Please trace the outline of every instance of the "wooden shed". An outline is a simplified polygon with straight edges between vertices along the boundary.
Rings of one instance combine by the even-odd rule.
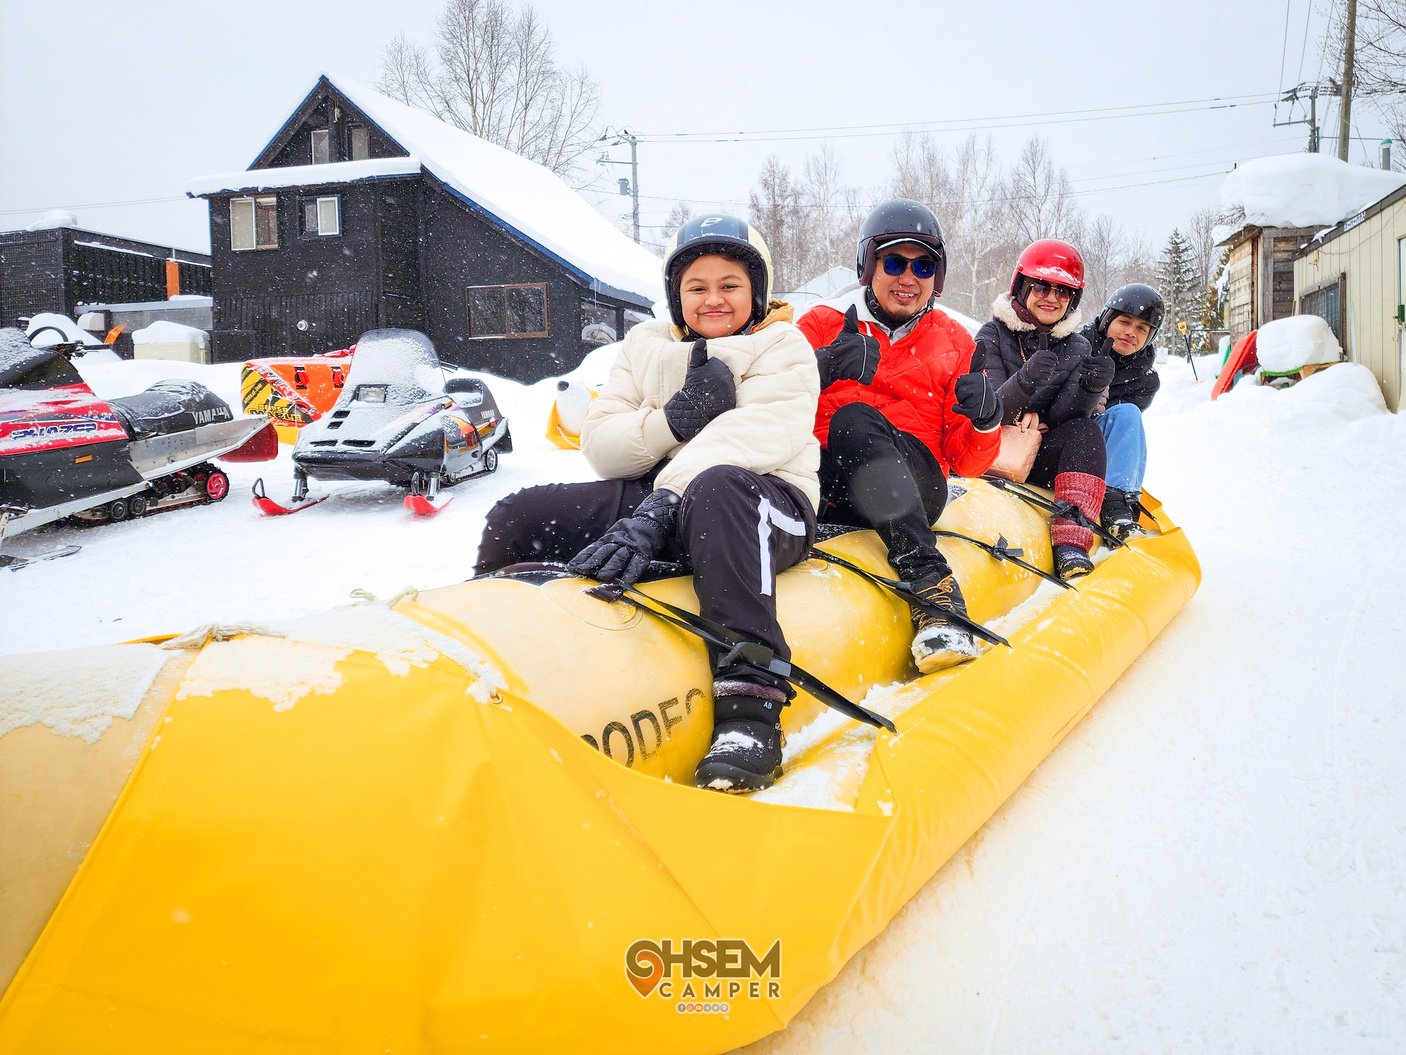
[[[569,371],[606,335],[619,337],[663,298],[659,260],[629,240],[549,170],[352,81],[323,75],[298,105],[246,171],[194,180],[187,193],[209,200],[214,283],[214,360],[233,361],[259,356],[311,354],[347,346],[372,327],[395,326],[424,331],[444,361],[529,383]]]
[[[1263,227],[1247,223],[1219,243],[1228,250],[1227,273],[1226,325],[1234,341],[1267,322],[1295,314],[1294,260],[1300,250],[1315,234],[1315,228]]]

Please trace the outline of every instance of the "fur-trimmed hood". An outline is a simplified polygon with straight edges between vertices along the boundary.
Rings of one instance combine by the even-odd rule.
[[[1021,319],[1015,310],[1010,293],[998,294],[992,305],[993,316],[1014,332],[1027,332],[1037,330],[1036,326]],[[1082,312],[1076,308],[1069,313],[1049,330],[1052,340],[1059,340],[1080,330],[1084,322]]]

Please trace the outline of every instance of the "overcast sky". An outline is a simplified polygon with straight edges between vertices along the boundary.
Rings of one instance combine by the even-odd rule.
[[[1087,210],[1108,213],[1155,250],[1196,209],[1217,203],[1221,176],[1239,160],[1303,149],[1307,125],[1273,126],[1303,113],[1271,101],[1284,89],[1336,72],[1320,58],[1321,19],[1306,0],[1189,0],[1155,6],[1101,0],[865,6],[821,0],[683,5],[637,0],[537,0],[534,7],[553,29],[561,63],[586,66],[602,88],[601,122],[647,137],[639,146],[642,223],[659,225],[676,199],[741,212],[766,155],[774,153],[794,171],[826,141],[841,156],[847,181],[867,190],[885,184],[893,145],[903,126],[933,129],[954,149],[969,130],[991,133],[1003,161],[1012,162],[1029,135],[1045,136]],[[400,30],[428,43],[441,0],[257,0],[209,6],[178,0],[0,0],[0,230],[21,229],[47,209],[69,209],[82,227],[202,250],[208,247],[205,203],[183,199],[187,180],[246,168],[325,68],[375,83],[383,43]],[[1375,159],[1383,122],[1361,106],[1352,160]],[[1336,148],[1337,101],[1322,99],[1319,118],[1329,150]],[[597,168],[604,188],[628,168]]]

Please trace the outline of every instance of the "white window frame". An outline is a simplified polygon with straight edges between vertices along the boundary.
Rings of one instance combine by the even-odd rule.
[[[341,236],[340,217],[340,195],[301,198],[299,204],[299,218],[302,236],[307,237]],[[316,229],[309,229],[306,220],[306,210],[309,205],[314,205],[316,217]]]
[[[232,251],[239,252],[278,249],[277,232],[277,196],[243,196],[230,199],[230,246]],[[272,243],[258,244],[258,212],[260,206],[272,206],[275,214],[274,237]],[[241,232],[239,212],[247,211],[244,228]],[[241,233],[247,237],[247,244],[238,244]]]
[[[325,164],[331,162],[330,149],[330,130],[325,128],[311,130],[310,139],[310,155],[312,164]],[[322,158],[319,161],[319,141],[321,146]]]

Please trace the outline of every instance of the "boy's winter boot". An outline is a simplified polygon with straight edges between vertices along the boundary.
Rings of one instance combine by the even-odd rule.
[[[1067,544],[1055,546],[1053,555],[1054,569],[1059,578],[1066,582],[1090,573],[1093,569],[1093,563],[1088,553],[1078,545]]]
[[[780,727],[781,709],[790,701],[786,690],[739,678],[720,678],[714,682],[714,728],[710,748],[696,768],[694,786],[735,793],[745,793],[770,787],[781,776],[783,736]]]
[[[920,673],[926,674],[973,659],[980,653],[972,632],[940,611],[966,618],[967,612],[964,599],[953,573],[946,569],[937,575],[914,583],[914,592],[940,612],[936,613],[913,606],[915,635],[911,648],[915,663]]]
[[[1105,492],[1100,515],[1100,523],[1103,529],[1120,541],[1125,541],[1134,535],[1144,533],[1138,521],[1138,506],[1141,496],[1140,491],[1126,491],[1110,487]]]

